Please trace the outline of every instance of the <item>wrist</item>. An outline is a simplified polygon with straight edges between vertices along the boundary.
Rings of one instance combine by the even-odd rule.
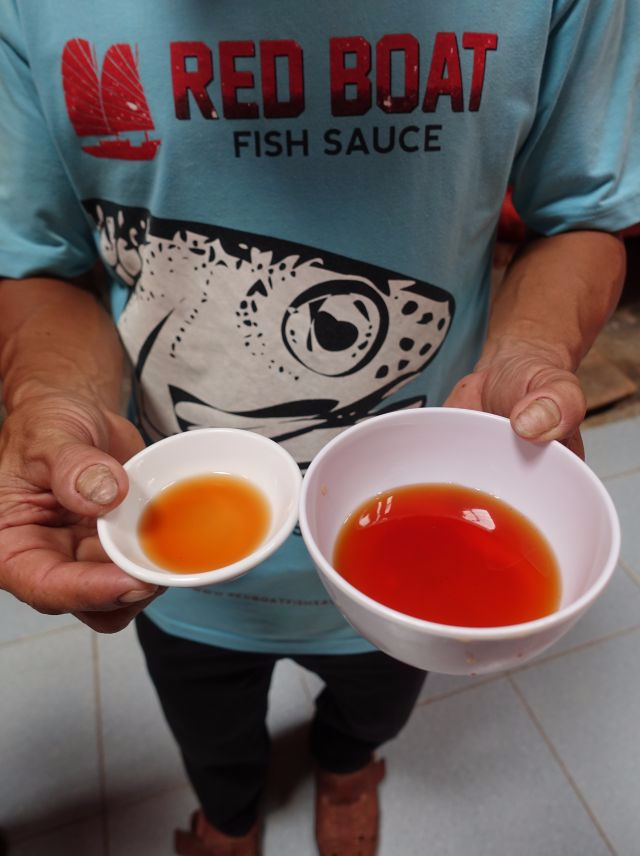
[[[504,343],[520,342],[519,350],[536,350],[547,355],[551,362],[566,370],[575,371],[616,306],[624,278],[624,248],[618,239],[609,234],[587,231],[575,231],[549,237],[536,238],[523,246],[510,265],[503,281],[498,287],[492,307],[488,333],[489,349],[502,348]]]
[[[21,458],[38,458],[65,444],[76,442],[103,449],[107,449],[112,412],[98,401],[80,391],[49,388],[40,390],[34,385],[27,394],[13,399],[12,406],[7,408],[7,417],[2,429],[2,446],[5,451],[9,448]]]
[[[508,334],[495,331],[490,331],[475,369],[477,371],[483,371],[496,362],[506,363],[517,359],[520,365],[528,354],[532,363],[551,365],[558,369],[575,372],[582,356],[578,351],[573,351],[568,344],[558,341],[545,341],[546,330],[535,324],[526,322],[511,327]]]
[[[115,411],[120,411],[123,371],[123,350],[112,320],[93,296],[72,284],[49,278],[37,278],[17,281],[0,281],[0,375],[3,379],[5,400],[10,410],[26,399],[52,392],[64,396],[78,393],[90,401]]]
[[[90,379],[79,377],[59,379],[46,376],[40,377],[36,375],[22,381],[18,380],[13,381],[9,375],[5,380],[3,391],[4,403],[8,414],[25,405],[52,400],[83,400],[87,405],[117,413],[121,410],[121,395],[120,390],[105,390],[103,386],[93,383]]]

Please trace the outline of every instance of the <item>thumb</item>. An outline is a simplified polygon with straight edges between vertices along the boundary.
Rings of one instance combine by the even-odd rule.
[[[541,438],[554,431],[560,424],[562,417],[560,409],[552,397],[539,397],[531,401],[512,419],[514,428],[519,435],[528,439],[536,439]]]
[[[123,467],[112,457],[102,450],[85,443],[74,441],[65,443],[56,449],[50,458],[51,488],[58,502],[66,509],[82,516],[97,517],[119,504],[127,493],[128,481]]]
[[[568,373],[529,391],[512,410],[510,416],[514,431],[524,438],[535,441],[567,440],[576,434],[586,412],[586,401],[576,376]]]

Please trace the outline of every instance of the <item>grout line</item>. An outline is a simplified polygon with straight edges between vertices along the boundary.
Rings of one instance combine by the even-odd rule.
[[[76,633],[88,629],[80,621],[75,624],[71,624],[66,626],[54,628],[47,630],[40,631],[22,636],[17,638],[0,642],[0,650],[25,642],[30,641],[47,638],[51,636],[59,635],[72,632]]]
[[[501,679],[509,677],[542,665],[582,651],[600,644],[640,631],[640,623],[579,644],[565,650],[540,656],[516,669],[507,670],[490,676],[478,676],[471,685],[456,688],[440,693],[417,702],[416,707],[422,707],[473,690]]]
[[[538,657],[529,663],[523,665],[517,669],[509,670],[507,675],[516,674],[531,669],[539,665],[554,661],[566,656],[574,654],[588,649],[594,646],[640,631],[640,624],[615,631],[595,639],[589,640],[562,651]]]
[[[492,675],[470,679],[474,682],[467,686],[459,687],[436,694],[416,703],[415,707],[425,707],[435,702],[450,698],[463,693],[471,691],[477,688],[497,681],[505,677],[506,673],[502,672]]]
[[[115,811],[120,811],[144,804],[144,803],[176,793],[183,791],[187,791],[196,799],[192,788],[189,782],[185,779],[184,783],[161,788],[156,791],[146,791],[143,795],[135,797],[129,797],[121,802],[114,803],[113,807]]]
[[[606,433],[614,426],[618,426],[622,423],[638,422],[640,428],[640,415],[636,412],[632,412],[626,415],[622,414],[617,418],[594,425],[589,422],[589,415],[583,422],[581,428],[582,432],[586,434],[590,432]]]
[[[534,726],[541,736],[583,807],[612,856],[616,856],[616,851],[590,806],[552,741],[548,736],[525,696],[510,674],[507,678],[512,688],[519,699]]]
[[[618,563],[635,584],[640,585],[640,575],[623,560],[621,558]]]
[[[102,830],[103,852],[104,856],[109,856],[110,850],[108,815],[104,737],[103,735],[104,725],[102,710],[102,701],[98,639],[97,633],[92,632],[91,644],[94,681],[94,696],[96,720],[96,751],[99,775],[99,795],[101,808],[100,817]]]
[[[41,827],[34,832],[25,832],[15,835],[9,835],[9,841],[10,845],[16,845],[29,844],[36,841],[40,838],[45,837],[81,823],[87,822],[93,819],[98,819],[99,815],[94,812],[82,814],[61,822],[54,822]]]
[[[102,800],[101,787],[99,782],[99,805],[61,822],[52,821],[44,824],[34,831],[26,830],[11,838],[16,844],[33,841],[81,823],[96,819],[102,822]],[[36,640],[41,640],[72,633],[77,634],[90,632],[87,626],[78,620],[77,624],[53,629],[32,634],[0,644],[0,651],[19,644]],[[94,674],[94,698],[97,705],[97,698],[95,694],[95,654],[93,650],[93,640],[91,640],[91,655]],[[99,745],[98,747],[98,758],[100,762]],[[108,856],[103,849],[103,856]]]
[[[640,465],[636,465],[630,469],[616,472],[605,475],[599,477],[603,482],[614,481],[627,477],[636,475],[640,473]]]

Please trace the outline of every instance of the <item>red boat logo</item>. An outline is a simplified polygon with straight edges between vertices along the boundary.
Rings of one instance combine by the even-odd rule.
[[[95,51],[86,39],[72,39],[65,44],[62,57],[62,78],[68,115],[78,137],[112,137],[90,145],[83,145],[81,150],[96,157],[130,160],[153,160],[161,140],[149,138],[148,132],[155,128],[139,75],[137,47],[134,52],[129,44],[112,44],[106,51],[100,76]],[[139,141],[120,136],[124,132],[144,132],[144,138]]]

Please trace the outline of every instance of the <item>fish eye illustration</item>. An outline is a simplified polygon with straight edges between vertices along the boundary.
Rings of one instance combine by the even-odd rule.
[[[302,293],[288,306],[283,318],[281,332],[285,347],[298,362],[317,374],[336,377],[348,375],[358,371],[375,357],[385,340],[389,325],[389,314],[383,297],[375,287],[365,281],[350,279],[333,279],[313,286]]]

